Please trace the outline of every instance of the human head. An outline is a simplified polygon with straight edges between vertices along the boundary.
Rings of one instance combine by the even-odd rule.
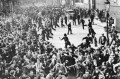
[[[66,32],[64,35],[65,36],[67,36]]]
[[[90,35],[91,34],[87,34],[88,38]]]
[[[104,36],[104,33],[101,35]]]

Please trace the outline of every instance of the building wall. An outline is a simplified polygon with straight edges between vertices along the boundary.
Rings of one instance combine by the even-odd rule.
[[[115,25],[117,30],[120,31],[120,0],[110,0],[110,11],[109,11],[111,18],[112,16],[115,20]],[[105,4],[103,3],[107,0],[96,0],[96,8],[100,10],[105,9]]]
[[[60,0],[20,0],[21,5],[30,5],[34,3],[34,4],[38,4],[39,2],[40,5],[44,3],[47,5],[60,5]]]
[[[109,0],[110,2],[110,11],[109,11],[111,18],[112,16],[115,20],[115,25],[117,30],[120,31],[120,0]],[[105,4],[103,4],[107,1],[105,0],[96,0],[96,9],[103,10],[107,9],[106,8]],[[89,8],[89,0],[84,0],[84,1],[83,3],[79,2],[79,5],[77,1],[76,5],[84,8],[85,6],[85,8]],[[91,1],[94,1],[92,0],[90,0],[90,3],[91,4],[93,3]]]
[[[104,2],[107,0],[96,0],[96,9],[103,10],[101,9],[105,9],[105,7]]]
[[[87,0],[75,0],[75,6],[78,7],[85,8],[89,8],[89,1]]]

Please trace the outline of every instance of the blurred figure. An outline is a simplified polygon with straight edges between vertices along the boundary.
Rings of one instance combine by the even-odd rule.
[[[81,21],[83,29],[84,31],[84,27],[85,21],[82,17]]]
[[[103,33],[102,36],[99,37],[99,44],[104,46],[105,45],[107,40],[106,35],[105,37]]]
[[[61,27],[62,27],[66,26],[63,24],[63,17],[61,17]]]
[[[80,15],[79,13],[77,17],[78,23],[79,26],[80,24]]]
[[[74,13],[73,18],[73,25],[76,25],[76,15]]]
[[[67,26],[67,16],[65,16],[64,20],[65,18],[65,23]]]
[[[71,35],[72,33],[71,23],[71,21],[68,25],[68,36],[70,32]]]
[[[69,44],[70,47],[71,45],[71,44],[66,34],[64,34],[64,37],[60,40],[64,40],[65,42],[65,48],[67,48]]]
[[[90,36],[92,34],[92,30],[91,32],[92,27],[92,23],[89,19],[88,21],[89,21],[88,25],[88,29]]]

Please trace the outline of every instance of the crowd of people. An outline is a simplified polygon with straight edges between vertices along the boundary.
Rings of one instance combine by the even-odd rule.
[[[89,21],[88,27],[89,33],[86,37],[83,38],[83,42],[78,46],[74,46],[74,44],[71,44],[68,37],[67,38],[67,34],[64,34],[64,38],[60,39],[65,41],[65,49],[60,48],[58,49],[49,42],[46,40],[48,40],[53,37],[51,36],[53,35],[52,30],[57,30],[54,28],[60,27],[59,23],[58,25],[59,20],[61,20],[61,27],[65,26],[63,22],[64,22],[65,19],[65,24],[68,25],[68,33],[69,35],[69,31],[72,35],[71,23],[67,23],[68,18],[67,18],[65,14],[66,14],[64,10],[61,9],[57,10],[53,8],[47,8],[47,10],[45,10],[41,11],[41,15],[39,16],[40,11],[39,10],[33,11],[34,14],[31,13],[32,17],[25,14],[24,14],[14,17],[8,19],[1,17],[0,20],[1,21],[0,26],[1,33],[0,34],[0,79],[61,79],[64,77],[69,77],[67,76],[72,75],[85,79],[119,79],[120,77],[120,57],[119,50],[120,52],[120,47],[118,44],[119,38],[115,30],[113,30],[113,34],[110,35],[114,38],[113,39],[110,46],[108,46],[106,37],[103,33],[99,40],[99,42],[97,42],[97,38],[95,37],[95,33],[93,28],[92,27],[93,22],[94,18],[94,15],[91,10],[83,9],[74,9],[74,15],[72,16],[73,24],[76,25],[76,20],[78,20],[79,25],[82,21],[83,28],[84,30],[84,18],[88,18],[88,17],[92,18]],[[97,44],[98,44],[102,45],[96,49],[90,46],[93,42],[97,48]]]

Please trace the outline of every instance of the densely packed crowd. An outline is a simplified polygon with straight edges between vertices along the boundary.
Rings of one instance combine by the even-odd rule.
[[[73,74],[84,79],[119,79],[120,72],[119,70],[120,56],[119,52],[120,48],[118,44],[119,39],[118,36],[116,38],[117,33],[114,34],[114,30],[113,29],[113,34],[111,34],[113,38],[113,41],[110,46],[106,45],[107,41],[106,36],[102,35],[99,39],[99,43],[101,46],[96,49],[92,48],[91,44],[95,42],[96,47],[98,43],[95,37],[95,34],[91,39],[91,34],[88,34],[84,39],[83,37],[83,42],[78,46],[77,47],[72,44],[72,46],[70,43],[70,47],[66,47],[66,49],[59,48],[59,49],[55,48],[51,43],[47,41],[50,37],[51,39],[53,34],[52,32],[56,27],[60,27],[58,24],[60,18],[62,18],[61,21],[61,27],[62,27],[64,17],[65,19],[65,14],[63,10],[60,9],[58,10],[50,8],[46,8],[48,9],[42,11],[40,16],[39,14],[39,10],[35,11],[31,10],[34,12],[30,14],[18,15],[20,16],[16,15],[11,19],[7,19],[1,18],[0,32],[0,79],[61,79],[68,76]],[[78,25],[81,18],[87,18],[91,16],[91,21],[93,21],[94,17],[90,10],[84,9],[79,9],[74,10],[75,14],[72,18],[76,25],[76,20],[78,20]],[[39,29],[40,33],[37,33]],[[67,20],[65,23],[67,24]]]

